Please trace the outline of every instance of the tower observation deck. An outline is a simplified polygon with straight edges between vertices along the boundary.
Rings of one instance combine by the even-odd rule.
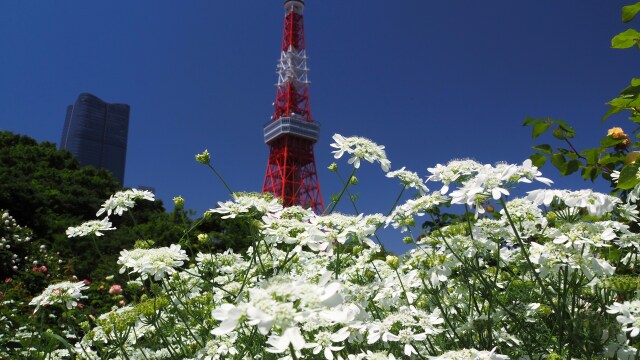
[[[277,65],[278,82],[272,120],[264,126],[264,141],[269,146],[270,152],[262,192],[269,192],[282,199],[285,206],[299,205],[306,208],[312,208],[317,214],[325,211],[321,195],[314,155],[314,144],[318,141],[320,128],[318,123],[314,122],[310,110],[308,72],[303,19],[304,2],[300,0],[285,0],[284,5],[285,12],[283,36],[280,58]]]

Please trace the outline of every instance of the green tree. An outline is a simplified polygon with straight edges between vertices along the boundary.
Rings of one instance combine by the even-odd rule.
[[[113,217],[113,224],[120,230],[98,238],[99,254],[90,238],[67,238],[66,229],[71,226],[77,226],[86,221],[96,219],[96,212],[108,197],[122,188],[119,183],[108,171],[90,166],[81,167],[78,161],[68,151],[56,149],[55,144],[47,142],[39,143],[31,138],[0,130],[0,209],[7,209],[18,223],[31,229],[34,238],[65,259],[68,273],[82,277],[100,276],[112,274],[117,267],[116,260],[121,249],[132,247],[137,239],[150,239],[160,246],[178,242],[190,220],[185,216],[177,217],[166,212],[161,201],[138,203],[133,213],[125,213],[123,217]]]

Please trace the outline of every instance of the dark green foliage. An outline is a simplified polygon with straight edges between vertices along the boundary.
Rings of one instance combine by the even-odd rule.
[[[79,163],[69,152],[56,149],[55,144],[45,142],[39,143],[28,137],[0,131],[0,208],[8,209],[17,222],[32,229],[35,236],[52,241],[57,240],[63,235],[66,228],[88,219],[95,218],[95,213],[103,201],[111,194],[120,189],[119,183],[105,170],[88,167],[80,167]]]
[[[122,188],[119,183],[108,171],[89,166],[81,168],[78,161],[69,152],[57,149],[55,144],[45,142],[39,143],[28,137],[0,131],[0,209],[8,209],[18,223],[31,229],[35,240],[44,244],[53,252],[58,252],[65,261],[67,274],[84,278],[101,277],[113,274],[117,268],[116,263],[120,250],[132,247],[137,239],[153,239],[158,247],[177,242],[190,221],[186,215],[177,218],[175,214],[167,214],[161,202],[139,201],[132,213],[126,212],[122,217],[112,216],[111,220],[118,231],[111,232],[95,239],[96,245],[90,237],[68,239],[65,232],[69,226],[77,226],[86,221],[96,219],[96,213],[106,199]]]

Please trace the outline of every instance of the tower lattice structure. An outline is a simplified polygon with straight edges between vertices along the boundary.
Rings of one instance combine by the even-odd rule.
[[[310,208],[319,214],[325,210],[321,194],[314,154],[314,145],[319,137],[319,124],[313,121],[310,109],[308,72],[303,19],[304,2],[300,0],[284,0],[285,13],[281,55],[277,67],[278,80],[274,114],[271,121],[264,127],[264,139],[270,150],[262,192],[269,192],[282,199],[285,206],[299,205],[306,208]]]

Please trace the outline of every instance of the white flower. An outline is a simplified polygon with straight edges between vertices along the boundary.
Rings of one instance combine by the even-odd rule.
[[[455,182],[461,182],[465,180],[483,165],[471,160],[453,160],[445,165],[437,164],[436,167],[427,169],[432,175],[427,178],[427,181],[438,181],[443,183],[443,186],[440,191],[442,195],[448,192],[450,183]]]
[[[606,213],[613,211],[615,205],[621,203],[620,199],[612,196],[600,193],[587,189],[577,191],[559,190],[542,190],[529,191],[527,198],[537,205],[543,204],[548,206],[555,199],[561,201],[567,206],[573,208],[585,208],[591,216],[602,216]]]
[[[314,337],[314,343],[309,343],[305,346],[314,350],[311,351],[316,355],[323,351],[323,354],[327,360],[333,360],[334,357],[332,352],[341,350],[345,346],[335,346],[334,343],[339,342],[346,340],[349,336],[349,331],[347,327],[341,329],[335,333],[331,333],[327,331],[319,331]]]
[[[68,238],[74,237],[78,237],[85,236],[91,234],[97,236],[101,236],[103,235],[102,231],[114,230],[115,229],[107,216],[101,220],[94,220],[88,221],[84,223],[77,227],[70,227],[66,230],[66,234]]]
[[[353,164],[355,168],[359,168],[361,159],[363,159],[371,163],[377,161],[380,163],[382,170],[386,172],[389,171],[390,166],[390,162],[387,158],[384,150],[385,146],[378,145],[370,140],[360,137],[344,137],[338,134],[332,135],[335,142],[329,145],[337,149],[338,150],[333,151],[335,159],[339,159],[346,153],[353,156],[348,161],[349,164]]]
[[[481,351],[474,349],[464,349],[460,350],[450,351],[436,357],[429,357],[430,359],[435,360],[505,360],[510,358],[505,355],[496,354],[495,349],[491,351]]]
[[[218,208],[208,210],[207,212],[212,213],[218,213],[224,215],[220,218],[225,219],[234,218],[240,214],[248,212],[252,205],[245,203],[243,204],[232,201],[227,201],[225,202],[218,202]]]
[[[518,173],[524,176],[518,181],[523,182],[531,182],[532,178],[547,185],[553,184],[553,181],[547,178],[541,177],[541,173],[536,166],[533,166],[531,159],[526,159],[520,167],[519,166]]]
[[[71,282],[66,281],[50,285],[38,296],[34,297],[29,304],[32,305],[36,305],[35,313],[42,306],[57,303],[61,303],[65,304],[67,309],[71,309],[77,305],[77,301],[81,298],[87,298],[80,292],[89,288],[84,282]]]
[[[429,191],[429,190],[424,183],[417,173],[405,170],[405,167],[401,168],[401,169],[389,172],[386,175],[386,177],[391,178],[397,178],[407,187],[413,188],[417,189],[420,193],[422,195]]]
[[[117,263],[123,265],[119,273],[124,273],[127,268],[133,269],[128,273],[139,273],[142,279],[146,279],[148,276],[152,276],[154,280],[159,280],[163,278],[168,274],[176,272],[175,268],[183,265],[185,260],[188,260],[185,250],[182,250],[179,245],[174,244],[169,247],[158,248],[154,249],[146,249],[122,250]]]
[[[117,192],[104,202],[100,210],[96,214],[97,217],[106,212],[108,217],[113,213],[121,216],[123,212],[135,206],[135,200],[143,200],[154,201],[154,194],[146,190],[130,189],[123,191]]]
[[[289,348],[290,344],[296,352],[305,348],[306,343],[304,337],[302,336],[298,327],[290,327],[283,331],[282,335],[276,335],[272,334],[267,340],[267,344],[271,345],[271,347],[265,350],[272,353],[281,353],[290,350]]]
[[[623,325],[622,330],[626,332],[629,332],[631,337],[636,337],[640,332],[640,300],[633,300],[631,301],[626,301],[622,303],[615,302],[609,306],[607,312],[611,314],[621,314],[616,317],[616,321]]]

